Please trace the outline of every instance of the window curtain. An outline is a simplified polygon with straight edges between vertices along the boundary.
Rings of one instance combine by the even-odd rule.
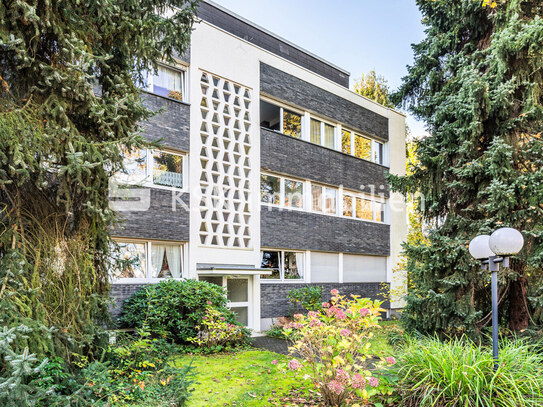
[[[312,143],[321,144],[321,122],[313,119],[311,119],[310,130],[310,140]]]
[[[304,253],[301,253],[297,252],[296,254],[295,252],[295,257],[296,265],[299,277],[299,278],[303,278],[304,276]]]
[[[157,278],[162,268],[165,250],[165,246],[156,244],[151,244],[151,255],[152,273],[153,271],[152,277]]]
[[[325,124],[324,145],[325,146],[329,148],[334,148],[334,127],[327,124]]]
[[[181,91],[181,79],[182,75],[179,71],[175,70],[159,65],[158,68],[158,74],[153,77],[153,85],[170,90],[177,91]]]
[[[172,277],[175,278],[181,278],[181,267],[182,261],[181,250],[180,246],[166,246],[166,256]]]

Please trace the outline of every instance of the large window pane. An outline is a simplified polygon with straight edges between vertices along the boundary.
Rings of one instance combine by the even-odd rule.
[[[383,222],[384,220],[384,204],[379,202],[373,202],[374,210],[374,220],[379,222]]]
[[[327,253],[311,252],[311,282],[321,283],[332,282],[339,282],[339,256],[335,253]]]
[[[324,146],[329,148],[333,148],[335,147],[334,142],[334,130],[335,130],[334,126],[328,124],[324,124]]]
[[[268,279],[280,279],[280,251],[263,251],[262,255],[261,268],[272,268],[272,275],[262,275],[261,278]]]
[[[237,322],[242,325],[247,326],[248,324],[248,307],[231,307],[230,310],[234,312],[236,321]]]
[[[183,72],[160,65],[159,64],[157,74],[153,76],[152,80],[153,86],[152,92],[156,94],[181,101],[183,98],[182,90]]]
[[[118,176],[124,181],[133,184],[142,183],[145,179],[147,170],[146,166],[147,154],[147,150],[143,149],[137,149],[130,151],[125,147],[121,147],[121,151],[123,158],[124,172]]]
[[[342,130],[342,152],[349,154],[351,153],[351,132],[346,130]]]
[[[312,210],[317,212],[321,212],[323,211],[322,204],[322,187],[318,186],[312,185],[311,189],[312,193]]]
[[[356,217],[360,219],[371,220],[373,220],[372,203],[370,200],[368,200],[360,198],[356,198]]]
[[[297,252],[285,252],[284,257],[285,266],[284,269],[284,279],[303,279],[303,266],[304,268],[303,258],[304,254],[300,252],[296,253]]]
[[[179,188],[183,188],[182,156],[159,151],[155,151],[153,155],[154,162],[153,169],[153,183],[157,185],[167,186]]]
[[[303,184],[302,182],[286,179],[285,180],[285,206],[291,207],[302,208],[303,206]]]
[[[353,215],[353,197],[344,194],[343,199],[343,215],[348,217],[352,217]]]
[[[114,270],[114,276],[117,278],[146,278],[145,247],[145,245],[137,243],[118,243],[118,250],[115,250],[112,254],[116,262],[116,266]]]
[[[260,114],[261,126],[276,131],[280,131],[280,107],[261,100],[260,105]]]
[[[261,193],[261,202],[265,203],[274,204],[280,204],[280,178],[269,175],[262,174],[261,177],[260,191]]]
[[[362,159],[371,160],[372,154],[371,140],[362,136],[356,134],[354,135],[355,141],[355,156]]]
[[[290,136],[297,138],[301,138],[301,115],[285,110],[283,112],[283,133]]]
[[[227,281],[227,297],[228,301],[233,302],[248,302],[248,278],[238,278],[234,279],[228,278]]]
[[[337,212],[337,190],[330,188],[326,188],[325,191],[326,191],[325,200],[325,213],[332,214],[336,214]]]
[[[383,162],[383,144],[379,142],[375,141],[373,143],[373,162],[380,164],[384,163]]]
[[[310,140],[312,143],[321,144],[321,122],[313,119],[311,119],[310,130]]]

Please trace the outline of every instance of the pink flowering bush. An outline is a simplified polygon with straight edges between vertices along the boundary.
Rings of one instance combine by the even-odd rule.
[[[316,386],[327,406],[341,406],[353,400],[362,400],[366,402],[378,392],[379,380],[367,368],[371,338],[374,330],[379,329],[380,312],[385,311],[380,308],[381,302],[353,296],[349,299],[339,294],[338,290],[332,290],[330,302],[322,304],[322,311],[311,311],[306,315],[296,314],[293,321],[284,328],[293,344],[288,350],[302,360],[292,359],[288,364],[288,368],[293,371],[303,369],[304,375]],[[396,362],[394,358],[390,357],[379,364],[390,366]]]
[[[196,336],[187,340],[201,347],[204,347],[209,349],[214,347],[240,343],[245,341],[248,334],[247,330],[241,326],[227,322],[226,319],[220,311],[214,307],[208,304],[206,308],[206,313],[200,325],[195,327],[198,331]]]

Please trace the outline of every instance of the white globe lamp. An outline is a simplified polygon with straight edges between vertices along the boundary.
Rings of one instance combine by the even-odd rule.
[[[469,251],[472,256],[476,259],[482,260],[483,259],[487,259],[492,256],[495,256],[495,253],[491,249],[489,245],[490,235],[479,235],[471,240],[469,247]]]
[[[522,248],[524,244],[524,239],[521,233],[517,230],[512,228],[507,227],[505,228],[501,228],[497,230],[490,236],[489,243],[490,248],[495,254],[500,256],[513,255],[519,253]]]

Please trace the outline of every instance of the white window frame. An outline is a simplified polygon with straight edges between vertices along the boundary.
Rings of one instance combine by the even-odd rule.
[[[279,279],[265,278],[260,278],[260,283],[275,283],[279,282],[290,283],[305,283],[307,280],[307,263],[308,265],[307,256],[307,252],[302,250],[288,250],[269,248],[262,248],[260,254],[260,261],[262,260],[263,252],[280,252],[279,261],[279,269],[280,277]],[[303,255],[303,267],[302,272],[304,277],[300,279],[287,279],[284,277],[285,265],[285,252],[294,253],[299,253]]]
[[[112,284],[144,284],[157,283],[166,280],[182,280],[186,278],[188,245],[184,242],[154,241],[135,239],[130,239],[114,238],[115,241],[120,244],[144,244],[145,268],[145,278],[117,278],[112,275],[110,277]],[[180,264],[181,270],[180,269],[181,278],[176,278],[172,277],[166,278],[152,278],[152,272],[151,255],[153,243],[162,245],[179,246],[181,258],[182,260]]]
[[[146,86],[145,90],[149,93],[161,97],[178,102],[188,103],[189,99],[188,90],[189,86],[188,77],[188,70],[186,66],[179,63],[177,63],[174,65],[161,62],[157,64],[172,70],[178,71],[181,75],[181,88],[182,100],[179,100],[165,96],[156,94],[153,90],[153,83],[154,71],[150,70],[146,72]]]
[[[378,198],[352,191],[348,190],[343,190],[341,194],[341,202],[340,211],[339,215],[344,218],[349,219],[354,219],[359,221],[372,222],[383,224],[387,224],[388,207],[386,199],[382,198]],[[371,202],[372,215],[372,219],[361,219],[356,217],[356,198],[364,199]],[[344,208],[343,204],[345,195],[352,198],[351,209],[352,215],[351,217],[344,215]],[[381,222],[377,220],[377,207],[376,203],[383,205],[383,214]]]
[[[168,149],[142,149],[146,151],[145,166],[145,174],[140,182],[134,182],[124,179],[126,174],[121,173],[117,177],[117,181],[126,185],[139,185],[145,187],[174,191],[188,191],[189,188],[188,183],[189,178],[188,173],[189,167],[188,158],[188,154]],[[183,187],[181,188],[169,186],[155,184],[153,179],[154,159],[154,152],[161,152],[182,157],[182,173]]]
[[[264,102],[279,108],[279,124],[280,130],[274,130],[264,127],[265,128],[270,131],[274,131],[293,138],[301,140],[305,140],[304,136],[305,132],[305,112],[301,111],[298,109],[290,107],[291,106],[284,105],[272,99],[267,98],[261,96],[260,102]],[[301,133],[299,138],[293,137],[284,133],[283,121],[284,119],[284,110],[300,115],[301,119]]]
[[[350,153],[343,153],[346,154],[351,155],[357,158],[365,161],[369,161],[378,165],[387,166],[385,162],[385,157],[386,155],[385,150],[388,146],[388,143],[378,141],[363,133],[354,131],[346,127],[342,127],[342,130],[346,131],[351,133],[350,142]],[[355,135],[363,137],[369,140],[371,144],[370,160],[365,159],[360,157],[356,157],[355,152]],[[378,146],[382,144],[382,157],[379,152]],[[339,146],[339,151],[342,151],[342,145]],[[381,159],[377,160],[375,159],[376,155]]]
[[[332,187],[316,183],[311,183],[311,193],[313,187],[321,187],[321,203],[322,211],[316,211],[313,209],[313,205],[312,192],[311,195],[311,199],[310,212],[314,213],[327,215],[332,216],[338,216],[338,207],[339,207],[338,203],[340,195],[339,187]],[[336,198],[335,213],[326,213],[326,189],[334,190],[336,193]]]

